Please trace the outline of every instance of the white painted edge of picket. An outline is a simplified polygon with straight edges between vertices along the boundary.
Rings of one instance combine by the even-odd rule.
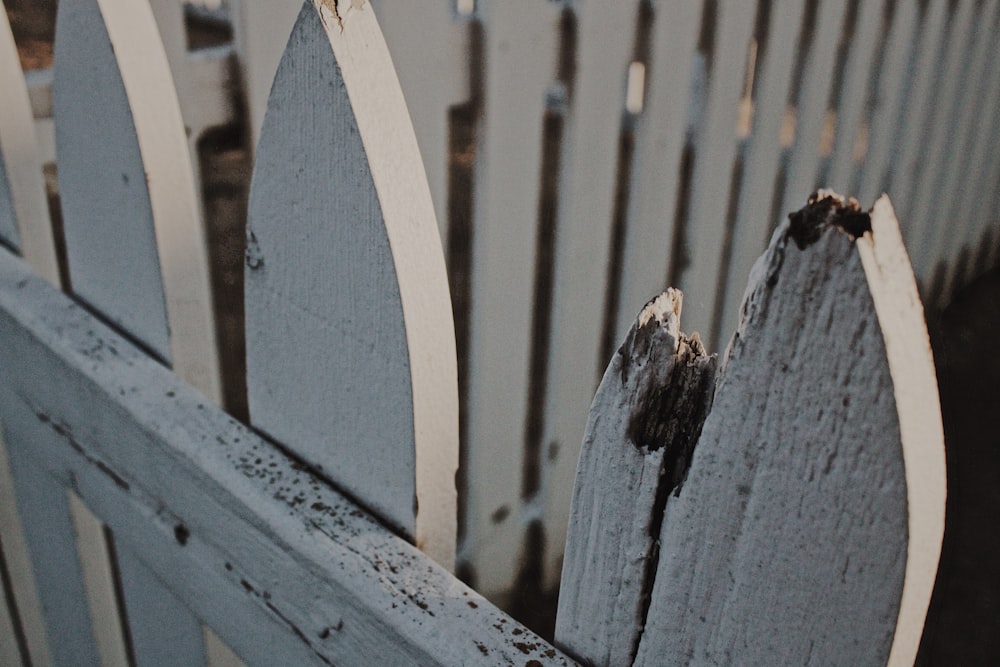
[[[442,522],[439,517],[455,513],[454,475],[458,464],[458,440],[457,361],[450,299],[439,297],[447,291],[448,282],[437,224],[424,223],[437,220],[421,156],[394,65],[376,18],[367,0],[314,0],[342,74],[366,154],[382,211],[397,276],[405,324],[412,385],[416,473],[416,493],[419,506],[415,536],[417,546],[447,568],[452,568],[455,556],[455,521]]]
[[[174,86],[163,86],[173,79],[152,11],[147,3],[138,3],[127,0],[97,0],[114,50],[128,99],[145,168],[161,270],[170,333],[171,355],[175,372],[204,392],[216,403],[221,403],[222,389],[217,345],[204,343],[207,335],[214,340],[215,325],[208,271],[208,248],[200,214],[187,143],[177,139],[186,136],[179,103]]]
[[[888,665],[912,665],[916,657],[939,562],[944,531],[946,491],[944,437],[935,367],[915,278],[908,259],[896,216],[889,198],[883,194],[876,202],[871,213],[872,232],[859,238],[856,246],[865,272],[884,339],[899,421],[907,488],[909,543],[897,628],[888,661]]]

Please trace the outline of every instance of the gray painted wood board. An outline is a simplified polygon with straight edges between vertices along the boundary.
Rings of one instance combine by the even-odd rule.
[[[855,241],[832,226],[805,250],[792,243],[788,223],[781,225],[751,276],[741,323],[727,351],[713,405],[679,496],[668,499],[660,534],[660,558],[636,665],[670,662],[726,663],[735,660],[758,663],[912,664],[930,596],[943,531],[944,491],[943,439],[933,366],[916,288],[888,199],[882,198],[871,215],[874,229]]]
[[[448,567],[453,563],[456,523],[454,473],[457,466],[457,373],[451,308],[441,244],[420,156],[389,54],[370,7],[360,2],[337,15],[329,4],[304,5],[278,70],[258,150],[249,213],[246,270],[247,382],[252,424],[281,442]]]

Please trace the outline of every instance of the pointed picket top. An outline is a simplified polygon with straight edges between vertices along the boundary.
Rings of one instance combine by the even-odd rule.
[[[175,371],[218,403],[221,392],[205,233],[199,214],[185,132],[167,60],[148,3],[125,0],[82,0],[61,5],[57,18],[54,95],[60,190],[72,290],[172,365]]]
[[[34,270],[56,287],[60,282],[55,247],[46,197],[44,179],[30,103],[14,40],[6,14],[0,16],[0,90],[5,91],[0,101],[0,241],[18,250]]]
[[[595,665],[629,665],[640,637],[657,559],[659,520],[668,497],[680,485],[705,416],[711,406],[716,357],[707,355],[696,334],[690,338],[680,332],[681,292],[671,289],[645,305],[610,364],[595,395],[582,445],[570,515],[562,576],[565,583],[560,592],[554,641],[578,658]]]
[[[754,269],[743,307],[743,318],[724,360],[713,407],[706,420],[682,491],[667,502],[660,533],[660,558],[636,665],[686,659],[789,663],[912,664],[926,613],[943,534],[945,480],[942,432],[932,358],[912,275],[889,202],[884,197],[870,214],[831,193],[822,191],[778,229],[767,252]]]
[[[251,422],[296,453],[447,567],[453,563],[456,518],[454,475],[457,465],[457,375],[453,325],[443,255],[423,165],[389,53],[370,6],[364,1],[318,1],[303,7],[276,75],[258,149],[249,210],[246,273],[247,381]]]
[[[616,426],[644,392],[622,385],[618,412],[603,398],[608,375],[598,394],[589,432],[605,436],[584,449],[578,483],[573,510],[584,529],[572,523],[562,586],[556,641],[593,664],[780,663],[913,664],[934,582],[944,526],[945,485],[943,436],[933,361],[914,279],[889,199],[883,196],[869,212],[829,191],[821,191],[777,230],[766,253],[756,264],[744,300],[741,323],[726,352],[709,413],[687,418],[688,429],[701,430],[688,469],[661,505],[641,500],[628,485],[617,484],[614,493],[638,497],[632,512],[612,521],[599,510],[615,499],[610,491],[579,500],[595,487],[637,472],[637,465],[622,459],[635,439]],[[605,631],[620,608],[594,599],[588,632],[565,632],[563,595],[571,602],[590,589],[609,589],[627,591],[638,586],[649,601],[638,607],[638,640],[606,644],[615,650],[601,654],[591,641]],[[660,546],[656,566],[621,568],[614,550],[601,549],[602,535],[654,522],[648,537]],[[652,381],[663,364],[643,364],[638,371]],[[649,416],[671,412],[652,402]],[[686,392],[701,401],[701,390],[694,384]],[[622,363],[617,355],[610,369],[617,374]],[[632,558],[649,557],[635,549]]]

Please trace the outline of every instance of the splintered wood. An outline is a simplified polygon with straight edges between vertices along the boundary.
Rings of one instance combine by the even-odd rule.
[[[679,331],[680,294],[672,290],[646,306],[612,361],[595,398],[580,459],[564,567],[555,641],[576,657],[593,665],[714,664],[913,664],[935,574],[943,531],[945,486],[943,440],[933,363],[919,299],[891,205],[884,196],[869,213],[830,191],[820,191],[776,231],[768,249],[753,268],[739,322],[711,390],[714,362]],[[638,423],[659,425],[653,429],[633,427]]]

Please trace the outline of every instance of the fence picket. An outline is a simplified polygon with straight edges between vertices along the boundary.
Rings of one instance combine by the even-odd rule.
[[[678,482],[711,403],[716,357],[706,355],[702,344],[679,333],[681,293],[672,289],[648,303],[638,317],[618,353],[613,357],[592,404],[574,487],[554,641],[587,665],[630,665],[641,634],[657,555],[656,534],[663,502]],[[642,424],[634,417],[649,417],[651,412],[662,415]]]
[[[59,285],[59,274],[32,112],[12,33],[5,13],[0,19],[0,88],[4,93],[0,106],[0,242],[19,250],[36,271],[54,285]]]
[[[258,150],[250,203],[246,275],[247,380],[251,422],[319,469],[449,568],[454,561],[455,509],[454,473],[457,466],[457,376],[453,326],[442,249],[421,159],[396,76],[372,10],[362,5],[335,11],[328,2],[304,5],[278,70]]]
[[[794,113],[794,142],[788,154],[787,168],[783,177],[784,189],[780,195],[781,207],[776,213],[781,216],[800,207],[803,198],[817,187],[816,180],[819,161],[818,149],[827,115],[828,92],[831,84],[830,74],[836,66],[837,46],[842,33],[848,0],[825,0],[820,3],[811,38],[811,47],[801,74],[799,94]]]
[[[890,203],[883,197],[870,215],[873,231],[852,242],[840,230],[824,229],[807,248],[792,247],[803,239],[783,223],[753,273],[741,323],[723,366],[714,400],[681,487],[667,499],[658,536],[661,551],[635,664],[747,661],[753,663],[821,661],[856,664],[912,664],[936,571],[944,524],[944,450],[934,368],[916,287]]]
[[[845,48],[843,83],[840,90],[836,92],[833,142],[817,182],[818,186],[846,192],[850,182],[850,176],[856,168],[856,147],[871,79],[881,63],[875,56],[883,41],[880,34],[886,4],[898,0],[886,0],[879,2],[868,0],[855,6],[856,18]]]
[[[757,70],[754,75],[760,91],[753,94],[753,117],[745,151],[745,166],[732,231],[732,252],[723,301],[720,305],[719,327],[714,336],[714,349],[721,351],[729,332],[735,329],[746,283],[754,260],[766,247],[771,229],[779,221],[771,219],[775,183],[783,151],[781,138],[782,126],[788,112],[789,93],[796,75],[799,41],[804,39],[802,26],[805,3],[800,0],[778,0],[771,5],[770,23],[767,29],[766,45],[757,44]],[[787,39],[786,35],[795,35],[795,39]]]
[[[937,263],[945,263],[949,265],[942,291],[942,298],[950,298],[957,286],[970,281],[975,277],[974,262],[968,262],[968,266],[961,266],[958,255],[965,246],[974,250],[977,245],[977,233],[987,225],[973,226],[970,217],[959,217],[963,200],[974,201],[978,198],[970,186],[977,169],[984,169],[983,155],[988,153],[990,133],[989,121],[996,112],[989,102],[1000,85],[1000,73],[991,66],[1000,44],[1000,3],[991,3],[978,18],[979,29],[975,53],[971,57],[970,69],[961,90],[955,93],[970,100],[959,111],[961,119],[947,157],[948,163],[941,171],[937,188],[939,196],[931,200],[932,212],[927,215],[926,227],[937,235],[933,247],[938,249],[938,256],[929,261],[936,270]]]
[[[554,38],[560,31],[560,8],[554,3],[490,2],[484,9],[484,82],[482,120],[476,148],[472,250],[473,273],[470,324],[466,459],[468,486],[463,545],[459,559],[473,570],[476,588],[489,597],[508,590],[517,573],[517,555],[522,548],[524,527],[521,506],[522,471],[524,464],[524,427],[529,406],[524,394],[531,384],[530,357],[537,234],[541,223],[544,147],[546,127],[558,151],[561,135],[566,91],[557,83],[558,46]]]
[[[919,3],[905,2],[896,2],[892,23],[886,38],[885,55],[879,72],[878,87],[873,91],[868,114],[868,146],[862,163],[856,172],[849,191],[857,194],[858,200],[864,202],[873,201],[883,190],[890,160],[895,149],[894,139],[912,89],[912,78],[926,26],[922,20],[927,12],[919,10]]]
[[[54,97],[60,172],[60,189],[72,290],[140,340],[214,401],[222,399],[204,230],[201,223],[187,142],[169,67],[149,5],[114,0],[63,5],[58,15]],[[161,583],[148,576],[129,594],[135,616],[128,619],[137,657],[157,650],[155,633],[172,626],[188,633],[175,635],[178,654],[204,652],[198,623],[189,612],[175,621],[156,617],[163,610],[148,601],[171,595]],[[121,628],[107,629],[118,608],[104,609],[116,599],[110,580],[99,585],[97,573],[110,577],[112,565],[96,546],[80,554],[94,574],[91,595],[104,591],[104,603],[95,602],[94,619],[102,619],[99,636],[115,635]],[[80,523],[91,537],[91,544],[101,545],[105,534],[92,520]],[[130,583],[139,582],[144,570],[132,565]],[[103,109],[100,116],[79,113],[80,109]],[[96,159],[105,167],[99,171],[90,168]]]
[[[928,117],[932,115],[935,107],[936,91],[941,84],[940,75],[954,3],[938,2],[928,4],[920,14],[920,26],[914,46],[914,56],[907,64],[906,75],[908,84],[904,102],[899,108],[899,115],[891,122],[891,149],[884,174],[870,174],[873,178],[880,179],[876,192],[885,190],[894,200],[905,204],[911,200],[913,184],[911,176],[914,172],[914,163],[924,155]],[[907,244],[917,252],[920,239],[914,235],[914,225],[904,216],[902,231]],[[927,277],[917,272],[917,281],[924,281]]]
[[[905,219],[912,221],[912,255],[916,274],[929,279],[933,273],[934,255],[941,250],[942,238],[937,232],[950,229],[954,225],[937,218],[938,208],[934,200],[942,198],[941,180],[951,164],[948,158],[949,152],[960,143],[958,133],[960,108],[974,106],[968,97],[959,95],[960,87],[969,75],[969,62],[976,40],[977,32],[981,38],[988,28],[983,26],[978,10],[984,6],[975,0],[962,0],[955,11],[943,48],[940,81],[935,87],[940,99],[933,105],[921,137],[921,150],[914,157],[908,177],[913,181],[909,199],[901,202],[901,212]]]
[[[445,234],[447,221],[448,127],[448,111],[453,106],[467,101],[469,97],[469,63],[466,23],[455,19],[454,0],[434,0],[417,3],[390,2],[373,2],[373,8],[386,40],[414,128],[424,165],[442,238]]]
[[[3,565],[10,576],[10,586],[6,593],[16,606],[18,618],[11,618],[12,622],[19,623],[26,646],[21,647],[33,664],[47,664],[51,662],[44,618],[26,536],[21,522],[7,446],[4,437],[4,426],[0,423],[0,520],[0,537],[3,549]]]
[[[578,454],[589,403],[600,377],[603,314],[612,276],[611,241],[616,183],[623,178],[624,161],[633,159],[620,146],[626,99],[626,77],[633,56],[638,2],[612,3],[593,1],[578,3],[578,63],[566,126],[567,151],[554,246],[554,266],[544,268],[553,272],[549,339],[546,343],[549,354],[543,392],[536,398],[544,409],[537,436],[526,438],[526,446],[533,451],[525,465],[541,467],[537,488],[524,488],[527,503],[537,502],[545,519],[530,517],[543,527],[546,543],[563,545]],[[544,546],[531,548],[528,558],[543,556],[542,587],[551,589],[558,581],[562,555],[559,547],[541,552]]]
[[[31,568],[47,631],[47,655],[53,665],[96,665],[101,662],[88,606],[89,595],[84,582],[68,496],[63,485],[44,470],[20,447],[31,434],[23,433],[18,419],[5,411],[3,426],[8,459],[28,550],[31,555]],[[32,660],[43,658],[35,651],[39,644],[35,642],[30,647]],[[5,402],[9,391],[0,384],[0,402]]]
[[[747,64],[757,2],[723,3],[718,4],[708,81],[708,94],[695,148],[695,166],[692,185],[690,214],[685,222],[687,245],[687,268],[678,274],[679,284],[673,286],[684,289],[686,297],[686,318],[692,331],[701,332],[710,343],[714,337],[712,330],[716,306],[716,285],[719,279],[723,245],[729,232],[727,218],[737,143],[737,122],[740,98],[746,78]]]
[[[685,126],[690,101],[683,92],[691,89],[692,63],[697,42],[697,32],[691,28],[698,23],[701,12],[700,3],[676,0],[668,3],[660,2],[655,4],[650,65],[647,74],[648,87],[643,112],[638,122],[636,146],[636,169],[633,213],[628,222],[619,308],[614,320],[619,324],[613,340],[621,340],[628,330],[635,307],[664,289],[673,237],[673,217],[678,191],[677,175],[685,140]]]

